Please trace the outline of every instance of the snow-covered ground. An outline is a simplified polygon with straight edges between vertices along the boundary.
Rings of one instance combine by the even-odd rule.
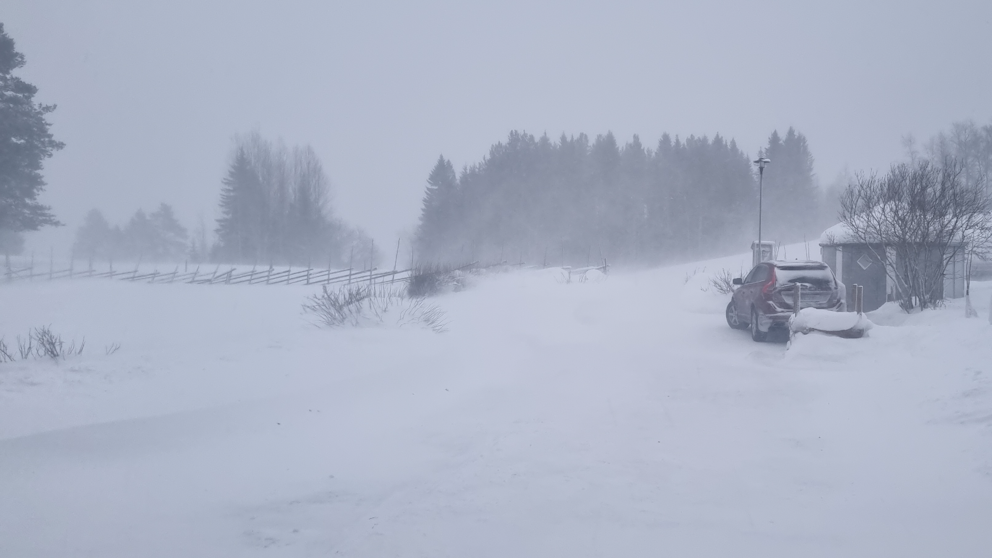
[[[974,302],[982,319],[965,319],[962,301],[910,317],[888,307],[870,316],[876,326],[865,339],[845,340],[812,333],[785,343],[756,344],[724,323],[726,297],[708,288],[708,277],[722,268],[746,268],[744,256],[563,284],[551,270],[507,273],[437,299],[451,322],[445,334],[412,329],[321,330],[309,324],[299,308],[314,286],[147,285],[87,279],[0,285],[0,331],[9,345],[32,326],[48,325],[65,338],[86,339],[86,353],[62,362],[37,361],[0,364],[0,556],[153,557],[327,556],[988,556],[992,545],[992,328],[987,321],[992,284],[976,284]],[[112,342],[122,346],[114,355],[103,354]]]

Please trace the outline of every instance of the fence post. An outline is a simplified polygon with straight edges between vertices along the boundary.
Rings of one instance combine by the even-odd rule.
[[[800,284],[796,283],[793,290],[793,298],[794,314],[798,315],[801,307],[801,289]]]
[[[372,239],[370,246],[370,264],[369,262],[370,267],[369,274],[369,284],[371,287],[373,278],[374,260],[374,239]]]
[[[348,280],[347,284],[350,285],[352,280],[353,263],[354,247],[352,245],[351,249],[349,261],[349,269]]]
[[[854,311],[859,314],[859,315],[863,313],[863,285],[854,284],[853,287],[854,290],[853,295]]]
[[[400,245],[401,239],[398,239],[397,243],[396,254],[394,260],[394,266],[392,275],[391,282],[395,282],[395,279],[398,262],[398,258],[400,250]]]

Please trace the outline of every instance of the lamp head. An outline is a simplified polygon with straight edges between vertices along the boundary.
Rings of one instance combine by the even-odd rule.
[[[762,157],[753,161],[754,164],[758,165],[759,168],[763,169],[765,165],[770,164],[770,159]]]

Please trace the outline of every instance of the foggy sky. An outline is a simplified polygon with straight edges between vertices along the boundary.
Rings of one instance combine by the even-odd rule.
[[[43,199],[68,226],[28,237],[32,249],[66,251],[85,212],[95,206],[121,225],[139,207],[151,210],[161,201],[173,204],[184,224],[191,228],[201,216],[211,230],[233,135],[254,129],[290,144],[312,144],[332,180],[335,213],[387,244],[416,224],[426,176],[441,153],[459,168],[478,161],[513,128],[548,135],[614,132],[623,144],[636,132],[651,147],[662,133],[733,136],[744,151],[754,155],[772,130],[794,126],[808,137],[821,183],[830,183],[843,169],[883,168],[903,154],[899,138],[909,132],[923,139],[961,119],[992,120],[992,6],[990,1],[780,2],[590,2],[562,1],[436,2],[130,2],[5,0],[0,19],[28,62],[19,75],[40,88],[37,101],[59,105],[51,117],[54,135],[68,145],[46,164],[47,191]]]

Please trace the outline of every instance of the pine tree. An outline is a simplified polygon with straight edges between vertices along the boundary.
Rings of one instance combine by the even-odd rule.
[[[763,193],[764,204],[763,227],[766,232],[765,238],[783,241],[801,240],[803,234],[812,234],[819,224],[818,220],[820,191],[816,181],[813,166],[814,162],[805,137],[790,127],[784,139],[775,131],[770,137],[768,145],[762,154],[773,161],[765,171]]]
[[[447,235],[454,230],[455,207],[458,182],[452,163],[441,155],[438,159],[427,180],[421,213],[420,224],[416,238],[417,251],[424,261],[428,261],[450,247],[453,242]]]
[[[0,229],[13,231],[36,230],[43,226],[51,226],[60,224],[50,212],[50,208],[37,201],[46,184],[41,173],[43,161],[64,147],[63,143],[55,140],[50,131],[46,116],[56,109],[55,105],[35,104],[34,98],[38,88],[13,75],[14,71],[26,65],[24,56],[16,50],[14,42],[4,31],[0,22]]]
[[[156,261],[171,262],[177,262],[183,259],[186,254],[188,233],[186,229],[175,216],[173,208],[169,204],[162,203],[156,211],[148,216],[154,233],[152,252]]]
[[[99,210],[93,208],[87,214],[81,227],[77,230],[72,252],[74,257],[91,260],[100,259],[110,259],[114,257],[114,240],[111,228],[107,220]]]
[[[261,182],[251,165],[247,152],[239,148],[229,168],[228,175],[224,178],[220,204],[221,217],[217,221],[217,256],[222,259],[242,262],[262,256],[263,243],[261,242],[263,230],[265,205]]]

